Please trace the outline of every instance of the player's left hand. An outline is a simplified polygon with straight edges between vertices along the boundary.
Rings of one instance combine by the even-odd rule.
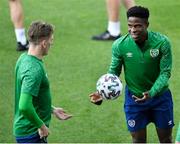
[[[143,97],[141,97],[141,98],[134,95],[132,95],[132,97],[135,101],[136,102],[144,102],[150,98],[149,92],[147,91],[148,92],[143,92]]]
[[[54,107],[53,112],[54,115],[60,120],[66,120],[72,117],[72,115],[71,114],[67,114],[63,109],[64,108],[58,108]]]

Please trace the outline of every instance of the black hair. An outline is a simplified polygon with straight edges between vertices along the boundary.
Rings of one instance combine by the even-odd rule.
[[[147,8],[140,6],[133,6],[135,7],[131,7],[127,12],[127,18],[132,17],[136,17],[143,18],[148,20],[149,16],[149,12],[148,8]]]

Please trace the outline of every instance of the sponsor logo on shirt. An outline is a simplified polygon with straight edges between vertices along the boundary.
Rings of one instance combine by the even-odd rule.
[[[128,120],[128,124],[130,127],[134,127],[135,125],[135,120],[131,119],[132,120]]]
[[[159,54],[159,49],[151,49],[150,52],[151,57],[154,58],[158,56]]]
[[[134,55],[130,52],[129,52],[125,54],[127,55],[126,56],[129,58],[133,56]]]

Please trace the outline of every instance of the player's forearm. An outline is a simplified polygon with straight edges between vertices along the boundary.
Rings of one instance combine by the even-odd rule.
[[[159,93],[160,92],[165,88],[163,87],[167,87],[168,85],[168,81],[171,75],[172,64],[172,60],[171,47],[169,42],[167,41],[165,41],[164,44],[161,49],[162,57],[160,61],[160,72],[159,76],[152,87],[150,91],[150,96],[152,97]]]
[[[52,105],[51,106],[51,113],[53,114],[54,111],[56,107]]]
[[[118,68],[111,65],[108,71],[108,73],[113,74],[114,74],[119,77],[121,71],[119,70],[121,69],[116,69]]]
[[[170,77],[170,72],[167,72],[159,76],[155,83],[149,92],[150,96],[153,97],[157,95],[159,93],[166,87],[168,86],[168,81]]]
[[[119,76],[121,72],[122,64],[121,65],[121,60],[115,56],[112,56],[112,61],[110,66],[108,72],[109,73],[117,75],[119,78]]]
[[[19,105],[19,109],[20,111],[23,115],[23,116],[33,123],[37,128],[39,128],[44,124],[43,122],[39,117],[36,112],[32,103],[32,96],[29,94],[22,93],[20,97]]]
[[[121,74],[122,64],[122,58],[120,54],[119,48],[117,42],[114,42],[112,48],[112,57],[110,66],[108,72],[109,73],[117,75],[119,78],[120,72]]]

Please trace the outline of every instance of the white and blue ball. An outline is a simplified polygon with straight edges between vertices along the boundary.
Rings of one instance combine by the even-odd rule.
[[[96,88],[98,92],[102,97],[103,99],[108,100],[113,100],[117,98],[121,95],[123,87],[122,83],[118,77],[116,75],[112,74],[104,74],[106,75],[102,75],[98,80],[96,84]]]

